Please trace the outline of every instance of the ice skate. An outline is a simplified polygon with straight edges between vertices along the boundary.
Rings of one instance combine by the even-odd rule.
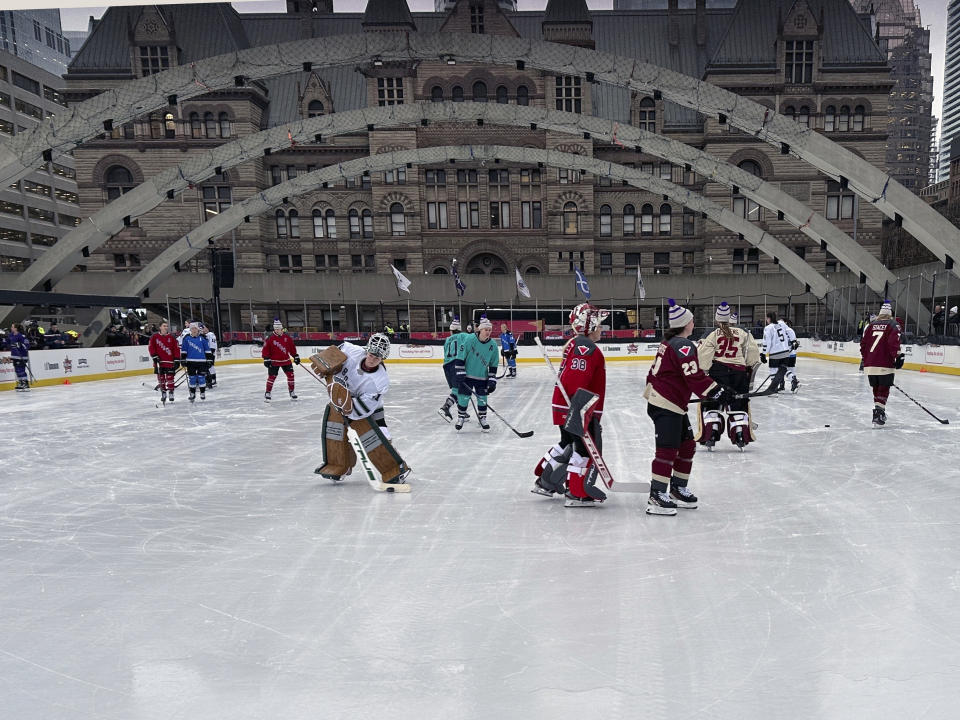
[[[201,401],[205,400],[205,387],[201,387],[199,396]]]
[[[796,376],[791,378],[791,392],[796,393],[800,387],[800,383]]]
[[[668,515],[672,516],[677,514],[677,505],[665,491],[651,490],[647,504],[646,513],[656,515]]]
[[[458,432],[462,429],[464,424],[467,419],[467,416],[465,412],[458,412],[457,420],[455,424],[455,428]]]
[[[603,501],[597,501],[592,498],[587,497],[583,498],[579,498],[574,496],[566,492],[564,506],[568,508],[585,507],[596,507]]]
[[[873,410],[873,415],[872,422],[874,426],[880,427],[884,425],[886,421],[885,409],[880,407],[875,407]]]
[[[196,398],[196,389],[194,388],[190,388],[189,393],[188,400],[190,403],[194,403]]]
[[[168,400],[171,403],[175,402],[174,401],[174,392],[175,391],[171,390],[169,391]]]
[[[452,404],[449,400],[440,408],[437,411],[440,416],[448,422],[453,422],[453,416],[450,410]]]
[[[681,486],[671,482],[670,494],[670,498],[677,508],[694,509],[698,506],[698,498],[685,486]]]
[[[289,395],[291,400],[297,400],[298,398],[294,390],[289,390]]]
[[[264,398],[265,402],[270,402],[271,400],[271,392],[267,390],[264,394]]]
[[[162,404],[166,404],[168,398],[167,391],[163,390],[165,391],[161,391],[161,402]]]
[[[485,433],[490,431],[490,426],[487,422],[486,417],[486,413],[482,414],[478,414],[478,422],[481,428],[481,431]]]

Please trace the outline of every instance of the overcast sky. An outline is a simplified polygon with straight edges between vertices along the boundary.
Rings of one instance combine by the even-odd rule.
[[[933,54],[932,67],[935,85],[935,111],[939,118],[942,98],[944,67],[946,16],[947,0],[916,0],[921,10],[922,22],[931,29],[931,50]],[[89,16],[99,17],[105,11],[105,7],[92,7],[88,8],[61,8],[62,25],[64,30],[82,30],[86,29]],[[285,0],[255,0],[247,2],[234,2],[233,5],[241,12],[277,12],[285,10],[286,5]],[[366,4],[366,0],[334,0],[336,11],[362,11]],[[433,0],[407,0],[412,11],[433,11]],[[546,0],[519,0],[519,10],[534,10],[543,9],[546,5]],[[592,9],[612,9],[612,0],[588,0],[588,6]]]

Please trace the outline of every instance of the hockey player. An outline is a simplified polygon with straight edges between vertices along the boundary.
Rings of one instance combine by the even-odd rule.
[[[552,398],[553,424],[560,427],[560,441],[547,450],[535,469],[536,481],[532,492],[547,496],[564,491],[563,484],[566,479],[565,507],[587,507],[594,506],[605,499],[604,493],[593,484],[591,471],[593,463],[582,438],[572,434],[565,429],[569,407],[559,386],[556,386]],[[564,347],[557,383],[566,391],[566,397],[573,398],[578,389],[585,389],[599,397],[586,428],[598,451],[602,451],[601,422],[605,392],[605,359],[597,343],[601,336],[601,324],[608,316],[607,312],[587,303],[581,303],[572,310],[569,317],[571,327],[576,334]],[[565,479],[561,472],[566,467]]]
[[[16,376],[16,383],[15,390],[20,391],[30,391],[27,369],[29,361],[29,350],[31,345],[29,339],[22,333],[18,324],[13,324],[10,328],[10,332],[7,338],[7,342]]]
[[[747,394],[750,390],[753,374],[760,363],[759,350],[752,336],[743,329],[732,326],[730,305],[722,301],[715,313],[716,329],[700,342],[698,356],[699,366],[721,385],[730,386],[737,394]],[[732,400],[725,409],[713,401],[700,402],[698,442],[710,448],[721,438],[724,428],[724,418],[722,411],[727,410],[726,422],[727,432],[731,442],[742,448],[754,439],[747,398]]]
[[[892,317],[892,307],[890,301],[886,300],[874,320],[867,325],[860,343],[860,349],[866,375],[873,391],[874,405],[872,423],[880,427],[886,423],[885,407],[894,378],[895,370],[903,367],[905,357],[900,351],[900,330],[898,324]]]
[[[216,386],[217,381],[215,365],[216,355],[218,348],[216,334],[209,328],[200,322],[201,332],[206,337],[209,347],[208,356],[208,369],[206,375],[206,381],[208,389]]]
[[[468,335],[458,351],[455,367],[458,386],[458,416],[455,426],[457,431],[461,430],[468,416],[467,410],[471,395],[475,393],[477,418],[483,432],[488,432],[490,427],[487,421],[487,396],[495,391],[497,383],[496,376],[499,365],[499,351],[496,343],[492,341],[492,322],[483,315],[477,325],[477,333]]]
[[[454,421],[451,409],[458,402],[458,389],[459,383],[456,373],[456,361],[460,348],[468,337],[466,333],[461,332],[461,324],[459,318],[455,317],[451,322],[449,327],[451,334],[444,342],[443,370],[449,390],[449,394],[443,405],[438,411],[441,417],[450,422]]]
[[[175,376],[181,354],[181,349],[177,339],[170,333],[169,324],[165,319],[160,325],[159,330],[151,336],[148,345],[148,349],[154,364],[154,371],[158,376],[158,381],[161,393],[161,403],[174,402]]]
[[[772,377],[773,391],[784,390],[784,379],[789,369],[789,356],[792,348],[787,327],[778,321],[776,311],[767,311],[766,318],[768,322],[764,329],[764,339],[765,351],[759,355],[762,363],[769,363],[769,373]]]
[[[205,336],[201,335],[198,322],[192,322],[189,329],[189,333],[181,342],[181,357],[188,374],[189,395],[188,399],[192,404],[195,400],[197,388],[199,387],[201,401],[205,399],[206,380],[206,372],[208,364],[207,354],[209,347]]]
[[[347,438],[347,429],[353,427],[373,463],[381,473],[381,482],[387,485],[402,483],[411,471],[394,449],[385,419],[383,399],[391,384],[383,361],[390,356],[390,342],[388,336],[382,333],[374,333],[364,348],[348,342],[326,348],[322,353],[311,357],[311,362],[317,374],[322,376],[328,387],[330,402],[325,412],[321,434],[324,445],[324,463],[313,472],[336,482],[351,472],[357,457]]]
[[[694,314],[669,299],[669,326],[657,351],[656,359],[647,377],[643,395],[648,401],[647,413],[655,425],[656,451],[652,466],[652,482],[646,510],[647,514],[676,515],[678,506],[689,509],[697,507],[698,499],[687,487],[697,444],[686,412],[691,393],[713,400],[720,405],[729,405],[735,398],[732,390],[717,383],[699,367],[697,347],[688,339],[694,328]]]
[[[516,340],[508,328],[506,324],[501,324],[500,345],[501,343],[501,354],[506,362],[508,369],[507,377],[516,378],[516,368],[517,344]]]
[[[301,361],[292,338],[284,331],[280,319],[275,319],[273,325],[273,332],[264,342],[262,353],[264,365],[268,370],[268,375],[264,397],[266,402],[270,402],[272,388],[280,370],[284,371],[287,381],[288,389],[291,400],[296,400],[293,364],[299,365]]]
[[[796,393],[800,387],[800,383],[795,370],[796,366],[797,352],[800,345],[795,332],[785,320],[781,318],[778,322],[783,327],[784,331],[788,338],[790,350],[786,363],[787,364],[786,377],[790,382],[790,388],[792,393]]]

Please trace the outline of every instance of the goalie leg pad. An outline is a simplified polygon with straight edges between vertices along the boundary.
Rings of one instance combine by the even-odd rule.
[[[568,466],[573,453],[573,445],[560,446],[551,447],[547,454],[551,456],[545,463],[539,478],[539,482],[541,486],[556,493],[563,493],[565,489],[565,483],[567,478]]]
[[[410,472],[410,468],[400,456],[379,426],[372,422],[367,418],[355,420],[351,424],[358,434],[361,444],[380,475],[383,483],[400,482]]]
[[[745,412],[730,412],[728,416],[728,435],[732,443],[746,445],[755,440],[752,429],[749,413]]]
[[[696,441],[702,444],[708,443],[714,444],[722,438],[724,429],[724,419],[722,414],[716,409],[705,409],[701,403],[699,415],[699,426]]]
[[[579,388],[570,400],[570,407],[563,429],[567,432],[578,437],[582,437],[585,431],[590,425],[592,418],[594,405],[599,401],[599,396],[585,389]]]
[[[335,408],[328,405],[325,411],[322,425],[321,436],[323,447],[324,462],[315,472],[324,476],[339,477],[349,473],[358,459],[347,437],[347,423],[343,415]]]

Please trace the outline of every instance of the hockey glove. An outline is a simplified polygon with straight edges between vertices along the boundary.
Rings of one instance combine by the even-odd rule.
[[[793,350],[797,350],[798,349],[800,345],[798,340],[792,340],[790,344]]]
[[[181,366],[181,364],[180,360],[174,360],[173,363],[173,370],[175,374],[178,371]]]
[[[897,369],[901,369],[903,367],[905,360],[905,355],[902,353],[898,353],[895,359],[894,367]]]
[[[154,361],[153,369],[153,373],[156,375],[159,374],[159,365],[158,361]]]
[[[293,355],[293,360],[294,364],[298,365],[302,362],[298,354]]]
[[[265,367],[269,369],[271,366],[271,361],[268,359],[263,361],[264,367]]]
[[[737,399],[737,394],[734,389],[726,385],[719,385],[719,389],[714,392],[710,399],[718,403],[722,406],[726,406]]]
[[[160,361],[160,357],[157,355],[152,355],[151,358],[154,364],[159,365]]]
[[[765,353],[760,353],[760,362],[763,364],[767,364],[767,358]]]
[[[495,378],[491,377],[487,379],[486,390],[486,394],[491,394],[495,392],[497,386],[497,382]]]

